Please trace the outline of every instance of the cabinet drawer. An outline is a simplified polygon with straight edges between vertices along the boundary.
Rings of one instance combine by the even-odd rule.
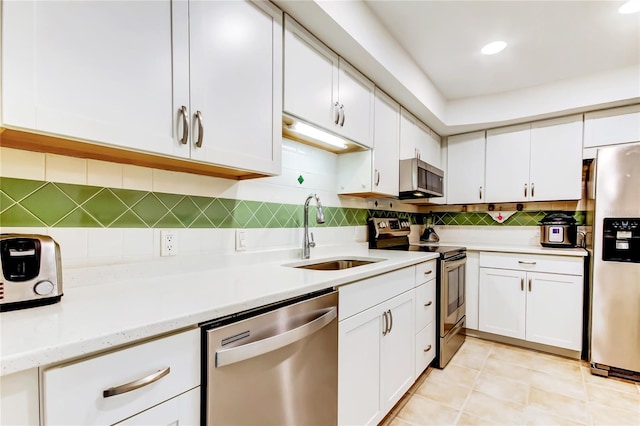
[[[113,424],[200,385],[200,329],[188,331],[73,363],[58,366],[47,369],[42,373],[43,389],[44,424],[84,425],[89,424]],[[169,373],[158,380],[134,390],[116,395],[105,397],[103,392],[152,375],[169,368]]]
[[[435,329],[435,321],[433,321],[416,335],[415,370],[415,375],[417,379],[422,373],[433,360],[436,354]]]
[[[480,267],[484,267],[527,271],[544,272],[571,275],[583,275],[583,257],[578,257],[543,255],[480,252]]]
[[[429,261],[416,265],[415,276],[415,281],[416,285],[435,279],[437,275],[437,261],[438,260],[434,259]]]
[[[416,330],[420,330],[435,319],[436,299],[436,280],[432,280],[415,288],[415,306]]]
[[[414,279],[415,267],[411,266],[343,286],[339,287],[339,320],[342,320],[364,310],[374,306],[397,295],[414,288]]]

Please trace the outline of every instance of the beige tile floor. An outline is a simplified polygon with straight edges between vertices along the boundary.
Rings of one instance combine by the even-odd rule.
[[[591,375],[587,363],[516,347],[468,337],[463,345],[446,368],[442,370],[429,368],[419,379],[381,424],[385,426],[434,425],[621,425],[640,426],[640,384],[609,378],[603,378]]]

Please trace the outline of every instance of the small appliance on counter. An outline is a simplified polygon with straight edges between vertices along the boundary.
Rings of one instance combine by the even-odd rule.
[[[25,234],[0,234],[0,311],[6,311],[50,304],[59,302],[63,294],[62,285],[61,257],[59,246],[50,236]]]
[[[578,247],[577,242],[577,227],[576,220],[573,216],[563,213],[549,213],[540,222],[540,244],[544,247],[567,248]]]
[[[433,227],[433,223],[431,217],[429,217],[426,222],[426,226],[420,238],[421,243],[422,242],[430,242],[435,243],[439,242],[439,237],[434,228]]]

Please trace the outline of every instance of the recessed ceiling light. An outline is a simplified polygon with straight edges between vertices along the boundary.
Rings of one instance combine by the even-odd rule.
[[[635,13],[640,11],[640,0],[630,0],[625,3],[618,9],[619,13],[624,14],[628,14]]]
[[[507,44],[507,43],[503,41],[495,41],[486,45],[481,49],[481,53],[487,55],[492,55],[500,52],[506,48]]]

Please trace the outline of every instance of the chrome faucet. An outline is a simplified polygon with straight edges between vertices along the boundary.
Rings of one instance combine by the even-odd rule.
[[[304,205],[304,233],[303,248],[303,252],[302,259],[309,259],[310,255],[310,248],[312,248],[316,245],[313,238],[313,233],[311,233],[311,237],[309,237],[308,212],[309,208],[309,204],[312,198],[315,198],[317,207],[316,217],[316,221],[319,225],[325,222],[325,220],[322,205],[319,198],[316,194],[310,194],[307,198]]]

